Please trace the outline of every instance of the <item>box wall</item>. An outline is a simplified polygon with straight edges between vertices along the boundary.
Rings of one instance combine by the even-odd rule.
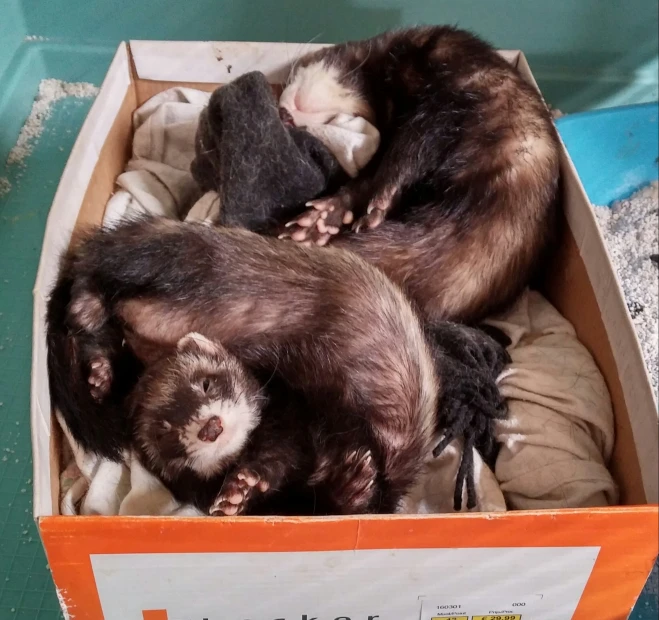
[[[205,519],[72,517],[44,517],[39,523],[55,582],[62,593],[72,615],[101,620],[100,601],[96,588],[91,556],[114,554],[200,554],[221,553],[225,559],[222,570],[232,571],[232,553],[328,552],[379,549],[439,549],[454,548],[499,550],[490,555],[496,567],[484,589],[515,580],[518,576],[505,570],[508,549],[515,547],[601,547],[573,619],[578,620],[616,620],[626,618],[650,570],[657,551],[656,509],[647,507],[640,509],[613,509],[519,512],[444,516],[441,520],[431,516],[374,518],[262,519],[249,518]],[[304,601],[320,596],[325,600],[333,600],[339,594],[331,589],[331,578],[326,589],[314,590],[316,580],[310,581],[302,562],[298,577],[286,582],[286,597]],[[222,579],[213,581],[213,588],[179,594],[206,597],[217,607],[222,599]],[[551,576],[545,582],[546,587],[563,583],[548,567],[537,565],[536,572]],[[158,593],[163,585],[140,582],[140,588]],[[446,566],[446,579],[465,567]],[[260,580],[254,580],[250,585],[252,593],[260,592]],[[277,571],[263,576],[263,584],[276,578]],[[395,580],[396,574],[382,573],[380,579]],[[137,618],[109,618],[105,620],[141,620]],[[369,580],[365,575],[360,586],[366,588]],[[332,563],[327,565],[327,576],[332,574]],[[390,620],[385,614],[379,620]],[[425,590],[418,596],[431,594]],[[252,610],[239,610],[247,614]]]

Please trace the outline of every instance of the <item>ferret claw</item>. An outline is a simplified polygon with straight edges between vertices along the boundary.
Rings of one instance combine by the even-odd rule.
[[[105,357],[98,357],[90,360],[90,372],[88,378],[88,382],[90,386],[90,393],[95,400],[101,400],[110,390],[112,379],[112,368],[109,359]]]

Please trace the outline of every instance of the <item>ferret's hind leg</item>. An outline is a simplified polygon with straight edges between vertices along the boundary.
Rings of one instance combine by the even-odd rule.
[[[374,511],[374,506],[378,493],[377,481],[378,477],[378,467],[371,449],[373,443],[367,427],[353,411],[328,411],[324,418],[324,422],[314,438],[315,460],[314,470],[309,480],[309,484],[325,496],[334,513],[344,515],[369,513]]]
[[[326,493],[330,502],[337,514],[348,515],[368,513],[372,511],[377,489],[376,484],[378,472],[370,449],[364,447],[354,450],[346,451],[338,446],[323,451],[319,456],[316,470],[309,481],[311,486],[320,486]]]
[[[357,232],[375,228],[379,226],[399,203],[403,190],[434,173],[440,168],[446,154],[453,145],[455,140],[443,125],[441,110],[437,110],[435,102],[429,101],[420,105],[415,114],[404,120],[391,136],[390,140],[377,161],[365,214],[354,222],[353,230]]]
[[[84,286],[83,279],[72,286],[71,297],[67,312],[67,319],[73,329],[74,336],[79,344],[79,350],[80,360],[86,368],[90,393],[96,402],[100,402],[108,395],[111,389],[113,379],[112,358],[116,337],[111,331],[108,324],[109,316],[106,310],[102,296],[96,293],[91,289]]]
[[[110,391],[113,377],[112,366],[109,356],[105,351],[99,350],[97,354],[89,357],[89,369],[88,382],[90,386],[90,392],[95,401],[101,401]]]

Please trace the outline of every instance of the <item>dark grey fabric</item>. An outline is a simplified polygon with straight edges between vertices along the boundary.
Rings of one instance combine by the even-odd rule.
[[[324,193],[334,191],[347,177],[337,160],[321,142],[303,129],[285,125],[280,118],[278,106],[271,87],[261,72],[251,72],[214,91],[206,108],[201,115],[195,143],[196,156],[191,166],[192,174],[202,191],[215,190],[220,197],[219,225],[244,228],[258,232],[266,232],[279,224],[284,223],[302,211],[306,202]]]

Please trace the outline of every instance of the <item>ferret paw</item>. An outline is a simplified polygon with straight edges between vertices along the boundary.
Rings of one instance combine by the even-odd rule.
[[[385,219],[392,206],[391,199],[375,198],[370,201],[366,210],[366,214],[357,220],[351,229],[355,232],[359,232],[364,230],[377,228]]]
[[[320,457],[314,474],[309,481],[311,485],[321,483],[326,486],[332,501],[341,514],[364,514],[372,504],[376,489],[377,470],[370,449],[362,448],[348,453],[334,456],[325,454]]]
[[[306,245],[316,245],[323,246],[329,241],[331,237],[339,233],[343,226],[352,223],[354,216],[350,206],[351,201],[348,195],[344,194],[337,195],[308,201],[307,206],[312,207],[286,225],[291,230],[282,234],[279,238],[288,238]]]
[[[269,483],[260,476],[256,471],[246,468],[242,468],[228,475],[220,493],[211,507],[209,511],[211,516],[235,516],[241,514],[246,510],[249,500],[254,494],[259,492],[264,493],[269,489]]]
[[[112,368],[109,358],[102,356],[92,357],[89,364],[90,368],[88,379],[90,387],[90,392],[93,398],[98,401],[102,399],[110,390],[113,376],[112,372]]]
[[[380,210],[373,210],[373,211],[358,219],[352,227],[353,232],[357,233],[366,230],[377,228],[385,219],[385,212]]]

